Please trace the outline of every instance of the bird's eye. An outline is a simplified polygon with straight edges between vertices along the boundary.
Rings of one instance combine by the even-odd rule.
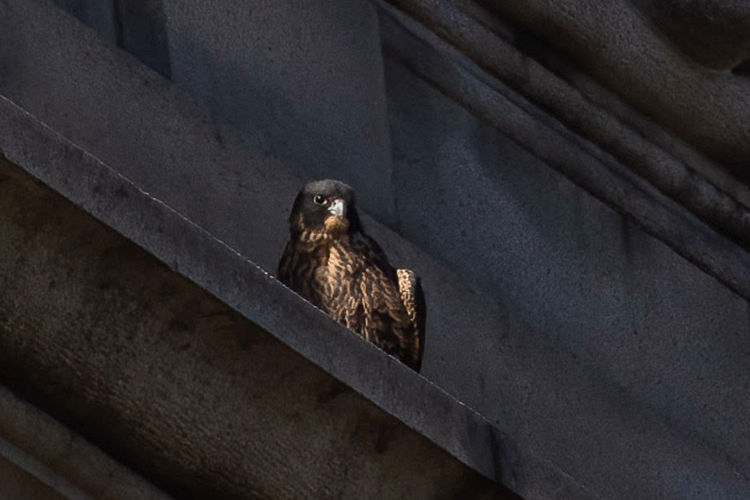
[[[322,205],[325,204],[326,200],[324,196],[320,195],[315,195],[313,198],[314,203],[318,205]]]

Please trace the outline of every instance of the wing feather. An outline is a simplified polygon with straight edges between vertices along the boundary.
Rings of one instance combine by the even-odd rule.
[[[414,336],[410,346],[416,370],[419,371],[424,347],[424,333],[426,316],[424,294],[419,279],[413,271],[406,269],[397,269],[398,284],[401,300],[408,314],[414,328]]]

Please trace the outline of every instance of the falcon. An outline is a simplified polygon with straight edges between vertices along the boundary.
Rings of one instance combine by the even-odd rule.
[[[336,320],[418,372],[420,368],[424,343],[425,309],[424,297],[419,280],[411,270],[393,268],[380,246],[363,231],[356,207],[354,191],[347,185],[334,179],[307,183],[295,198],[289,219],[289,239],[278,266],[278,276],[281,281]]]

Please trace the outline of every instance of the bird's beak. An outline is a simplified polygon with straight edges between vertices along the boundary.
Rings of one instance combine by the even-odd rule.
[[[335,199],[331,204],[328,209],[329,213],[337,217],[344,217],[346,212],[344,200],[340,199]]]

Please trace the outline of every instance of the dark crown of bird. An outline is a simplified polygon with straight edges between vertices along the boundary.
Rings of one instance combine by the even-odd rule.
[[[358,214],[356,208],[356,202],[354,192],[348,185],[336,180],[320,180],[306,184],[295,200],[290,217],[290,228],[294,231],[306,230],[323,236],[335,237],[350,231],[357,231],[361,228]]]

